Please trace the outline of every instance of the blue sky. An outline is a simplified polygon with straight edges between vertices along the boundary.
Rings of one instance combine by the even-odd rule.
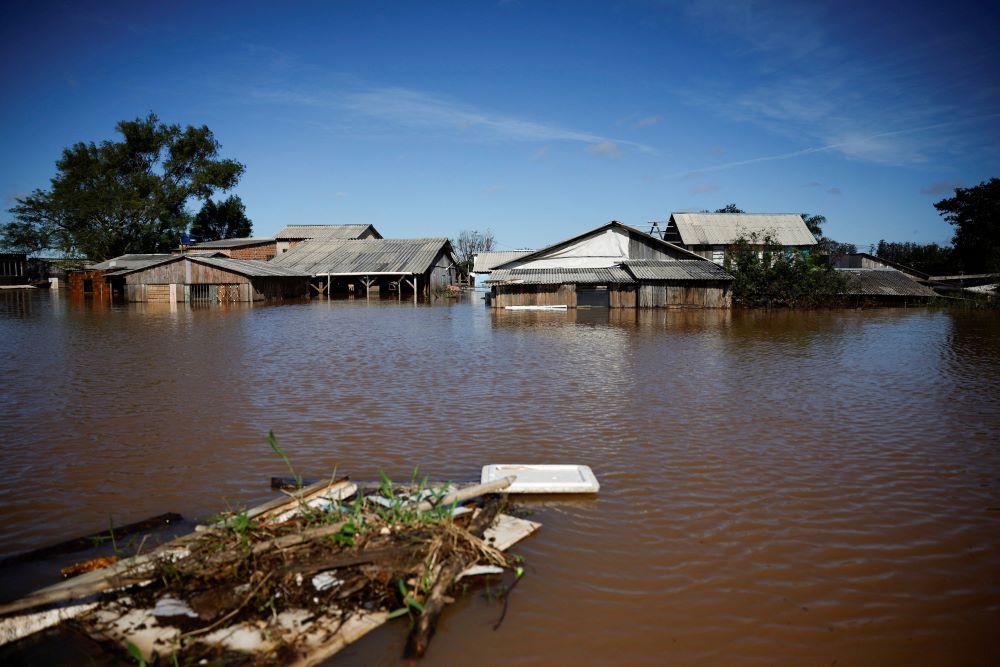
[[[931,205],[957,186],[970,186],[1000,174],[1000,10],[995,3],[654,1],[592,3],[512,1],[504,2],[75,3],[7,2],[0,32],[2,76],[0,192],[5,209],[34,188],[47,187],[62,149],[77,141],[112,138],[116,122],[156,112],[166,122],[210,126],[225,155],[247,165],[238,189],[259,236],[293,223],[374,223],[387,237],[454,236],[464,229],[492,229],[503,248],[539,247],[615,219],[638,227],[676,211],[714,209],[732,202],[751,212],[807,212],[827,215],[827,235],[863,246],[883,239],[947,242],[952,231]]]

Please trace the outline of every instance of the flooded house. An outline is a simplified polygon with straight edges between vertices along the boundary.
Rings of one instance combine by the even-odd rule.
[[[316,238],[304,241],[275,258],[268,264],[296,270],[311,276],[311,295],[327,295],[336,294],[366,296],[394,295],[400,298],[427,298],[442,290],[458,285],[462,272],[448,238],[404,239],[369,238],[362,239]]]
[[[219,256],[169,255],[164,259],[146,264],[105,272],[104,279],[114,293],[123,295],[127,301],[151,303],[219,303],[250,302],[305,297],[307,290],[309,275],[295,269],[273,265],[269,262],[235,259]]]
[[[370,224],[298,224],[287,226],[275,235],[276,247],[276,254],[281,255],[306,240],[319,239],[331,240],[338,239],[352,239],[356,240],[365,239],[382,239],[382,235]]]
[[[920,282],[914,277],[894,268],[839,268],[835,269],[846,278],[845,294],[853,301],[885,305],[905,305],[925,302],[938,296],[934,290]]]
[[[732,302],[731,286],[733,278],[721,267],[694,253],[616,221],[612,221],[595,229],[496,266],[491,269],[491,303],[496,308],[515,306],[564,306],[568,308],[639,308],[684,307],[729,308]]]
[[[117,283],[118,291],[114,292],[114,286],[107,279],[107,274],[127,269],[140,268],[167,260],[176,256],[169,253],[131,253],[122,255],[97,263],[89,265],[81,270],[70,271],[67,276],[67,287],[71,296],[81,297],[85,296],[103,300],[110,300],[116,296],[124,296],[122,284]]]
[[[208,241],[195,244],[184,248],[181,254],[194,255],[220,255],[234,259],[254,260],[265,261],[272,259],[277,253],[277,241],[273,238],[254,238],[236,238]]]
[[[724,262],[726,250],[742,238],[750,240],[752,245],[758,245],[763,249],[763,240],[767,237],[783,247],[786,252],[797,252],[807,255],[817,242],[799,214],[743,213],[672,213],[663,236],[664,240],[684,248],[721,266]]]

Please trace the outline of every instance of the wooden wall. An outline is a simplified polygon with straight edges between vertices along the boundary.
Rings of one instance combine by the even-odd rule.
[[[125,276],[127,284],[168,284],[172,283],[189,284],[241,284],[250,282],[249,278],[229,271],[184,260],[154,266]]]
[[[710,308],[730,308],[732,304],[731,288],[727,285],[719,286],[693,285],[688,286],[661,284],[645,284],[638,287],[638,308],[647,308],[695,307]]]
[[[499,285],[494,287],[494,295],[492,299],[492,306],[498,308],[515,305],[566,305],[571,308],[576,308],[576,286],[572,283],[562,285]]]

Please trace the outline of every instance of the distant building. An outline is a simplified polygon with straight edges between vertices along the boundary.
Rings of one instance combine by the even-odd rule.
[[[525,256],[534,252],[534,250],[514,250],[510,251],[491,251],[476,253],[473,257],[472,277],[476,286],[483,286],[486,280],[488,280],[491,272],[494,267]]]
[[[291,225],[287,226],[275,235],[277,255],[283,254],[303,241],[314,239],[366,239],[370,238],[379,239],[384,237],[370,224],[341,224],[339,225]]]
[[[235,259],[255,260],[266,261],[272,259],[277,253],[277,241],[273,238],[236,238],[203,242],[189,246],[183,250],[181,254],[196,255],[213,255],[220,254]]]
[[[893,268],[840,268],[836,270],[846,278],[845,294],[855,300],[893,305],[903,305],[909,303],[921,303],[938,296],[934,290],[920,283],[913,277]]]
[[[25,284],[29,281],[27,257],[25,253],[0,253],[0,284],[10,285],[21,284]]]
[[[336,293],[364,295],[393,293],[400,297],[422,296],[429,297],[435,292],[458,284],[462,273],[448,238],[406,239],[386,239],[370,237],[363,239],[319,238],[303,241],[268,263],[301,271],[311,276],[312,294]]]
[[[123,287],[119,283],[117,293],[113,285],[106,280],[106,275],[110,272],[133,268],[139,268],[166,260],[176,256],[168,253],[158,253],[156,254],[126,254],[97,263],[89,265],[82,270],[70,271],[67,276],[67,285],[70,295],[80,297],[85,296],[105,300],[110,300],[115,297],[124,297]]]
[[[895,269],[915,279],[926,280],[930,278],[929,274],[917,270],[876,256],[868,253],[853,253],[841,255],[831,255],[828,262],[837,269]]]
[[[768,235],[787,251],[808,254],[817,241],[799,214],[677,213],[670,216],[664,237],[666,241],[683,247],[719,265],[724,263],[726,250],[733,246],[740,238],[763,240]]]
[[[732,277],[722,268],[691,252],[616,221],[612,221],[580,235],[493,267],[489,281],[491,288],[491,302],[494,307],[563,305],[572,308],[595,307],[620,308],[690,307],[730,307]]]

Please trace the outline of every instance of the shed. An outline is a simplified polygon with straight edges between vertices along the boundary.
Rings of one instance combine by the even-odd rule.
[[[405,239],[379,239],[371,238],[356,240],[315,238],[304,242],[272,260],[271,264],[301,271],[312,276],[312,291],[318,294],[353,294],[364,289],[366,296],[371,296],[373,289],[381,294],[392,293],[401,298],[406,291],[415,299],[420,295],[427,297],[458,283],[461,273],[449,240],[445,238]]]
[[[915,279],[926,280],[930,278],[929,274],[925,273],[904,265],[867,253],[852,253],[840,255],[831,255],[828,260],[835,268],[872,269],[895,269]]]
[[[380,239],[384,237],[370,224],[299,224],[287,226],[275,235],[276,245],[276,254],[282,254],[304,241],[314,239],[365,239],[369,238]]]
[[[258,301],[302,297],[306,295],[309,275],[303,272],[285,267],[277,267],[268,262],[217,257],[183,255],[170,257],[162,261],[135,268],[128,268],[108,273],[105,278],[114,285],[120,285],[128,301],[158,303],[217,303]]]
[[[526,250],[490,251],[480,252],[473,255],[473,259],[472,274],[476,285],[480,285],[488,280],[494,267],[504,264],[512,260],[518,259],[534,252],[534,250]]]
[[[176,256],[168,253],[129,253],[96,263],[89,264],[84,269],[71,271],[67,275],[68,290],[71,296],[81,297],[85,296],[108,301],[124,296],[124,288],[121,280],[114,283],[108,282],[107,275],[112,272],[149,266],[172,258]]]
[[[234,238],[202,242],[185,248],[182,254],[193,255],[207,255],[220,254],[234,259],[257,260],[266,261],[272,259],[277,253],[277,241],[273,238]]]
[[[663,239],[681,246],[720,265],[724,263],[725,251],[741,238],[762,240],[767,235],[787,250],[808,254],[817,241],[799,214],[753,213],[672,213]]]
[[[840,268],[836,269],[846,278],[845,295],[859,300],[889,303],[923,302],[938,296],[936,292],[898,270],[890,268]]]
[[[493,268],[490,280],[492,305],[498,308],[517,305],[565,305],[569,307],[604,307],[617,308],[694,306],[699,307],[730,307],[732,275],[700,256],[616,221],[602,226],[530,254],[509,261]]]
[[[24,284],[28,282],[28,268],[27,255],[24,253],[0,253],[0,284],[9,285]]]

